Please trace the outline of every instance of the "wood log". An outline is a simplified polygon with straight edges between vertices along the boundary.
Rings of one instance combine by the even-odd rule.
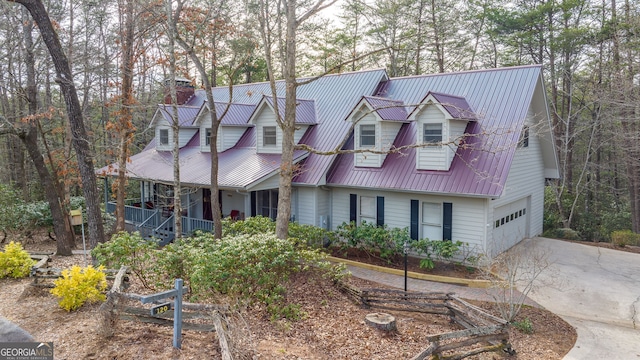
[[[116,275],[111,290],[113,292],[119,293],[122,289],[122,284],[125,279],[125,275],[127,274],[128,270],[127,266],[122,266]]]
[[[414,357],[410,359],[413,360],[423,360],[432,355],[436,348],[437,348],[437,344],[436,343],[432,343],[425,349],[417,355]]]
[[[450,332],[427,336],[427,340],[430,342],[436,342],[444,340],[479,335],[484,335],[497,333],[501,333],[506,329],[501,325],[495,325],[493,326],[481,327],[463,330],[458,331]]]
[[[39,258],[39,260],[33,267],[37,268],[41,268],[45,266],[50,260],[49,256],[45,255],[31,255],[31,257],[37,259]]]
[[[159,325],[164,326],[173,327],[173,320],[159,318],[148,316],[136,315],[120,314],[118,319],[132,321],[137,321]],[[189,330],[205,332],[211,332],[215,331],[214,327],[210,324],[195,324],[186,322],[182,322],[182,328],[185,330]]]
[[[505,345],[501,342],[508,334],[499,333],[497,334],[491,334],[474,336],[467,339],[462,340],[450,343],[439,345],[437,349],[433,352],[440,353],[451,350],[468,346],[479,343],[484,342],[500,341],[502,346]]]
[[[213,316],[213,321],[216,333],[218,335],[222,358],[224,360],[233,360],[231,352],[228,344],[226,332],[225,328],[223,326],[220,313],[218,311],[214,311]]]
[[[368,325],[384,331],[397,331],[396,320],[392,315],[384,313],[372,313],[365,316],[365,323]]]
[[[468,352],[459,353],[445,356],[445,355],[440,356],[440,360],[460,360],[468,357],[486,352],[497,351],[502,350],[504,346],[503,344],[497,344],[495,345],[490,345],[475,349],[467,351]]]

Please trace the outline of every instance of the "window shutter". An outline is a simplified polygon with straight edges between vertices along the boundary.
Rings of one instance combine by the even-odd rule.
[[[350,194],[350,221],[353,222],[357,222],[357,194]]]
[[[452,203],[448,203],[447,202],[443,203],[443,240],[447,240],[451,241],[452,239]]]
[[[251,217],[255,217],[256,216],[257,202],[257,192],[255,191],[251,191],[250,199],[251,203],[251,210],[250,208]]]
[[[419,236],[419,200],[411,200],[410,215],[410,235],[412,240],[418,240]]]
[[[384,197],[378,195],[377,200],[377,207],[376,220],[377,226],[382,227],[384,226]]]

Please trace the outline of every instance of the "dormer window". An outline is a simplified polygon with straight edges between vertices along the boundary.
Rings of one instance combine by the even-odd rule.
[[[520,138],[518,143],[518,147],[523,148],[525,148],[529,146],[529,127],[525,125],[520,135]]]
[[[160,129],[159,132],[159,145],[169,145],[169,130],[167,129]]]
[[[211,128],[206,128],[205,133],[205,144],[206,146],[210,146],[211,142]]]
[[[423,143],[428,144],[437,144],[442,142],[442,123],[425,123],[423,130]]]
[[[376,144],[376,140],[375,125],[360,125],[360,147],[374,148]]]
[[[264,127],[263,128],[263,146],[276,146],[277,143],[276,128],[275,126],[266,126]]]

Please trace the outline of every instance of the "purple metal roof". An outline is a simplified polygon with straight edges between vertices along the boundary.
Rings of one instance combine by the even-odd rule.
[[[221,188],[245,188],[258,181],[277,172],[280,167],[280,154],[257,154],[254,147],[235,147],[219,154],[219,171],[218,180]],[[127,176],[140,179],[153,179],[158,182],[173,183],[173,158],[171,152],[149,149],[131,157],[131,161],[127,166]],[[200,151],[198,144],[191,144],[180,149],[180,175],[182,184],[208,186],[210,182],[211,158],[210,153]],[[109,167],[105,167],[97,171],[102,175],[117,175],[118,164],[114,164]],[[294,151],[294,162],[296,163],[304,159],[308,154],[303,151]]]
[[[177,106],[178,114],[179,126],[183,127],[192,126],[197,114],[200,110],[199,106],[180,105],[182,106]],[[158,110],[165,120],[172,124],[173,122],[173,111],[171,105],[159,104],[158,106]]]
[[[365,98],[372,106],[404,104],[404,118],[397,109],[378,109],[386,119],[405,119],[429,93],[440,102],[454,118],[468,118],[467,112],[473,112],[477,120],[468,124],[466,132],[479,135],[468,137],[465,146],[460,147],[449,171],[434,171],[416,170],[415,149],[408,149],[402,154],[389,154],[380,170],[353,167],[353,154],[326,156],[296,151],[295,157],[305,168],[293,181],[313,185],[321,184],[326,174],[328,184],[340,186],[397,189],[434,193],[454,193],[481,196],[499,196],[506,180],[520,132],[537,82],[541,75],[541,66],[524,66],[511,68],[388,79],[384,70],[375,70],[325,76],[315,81],[298,87],[297,96],[301,100],[299,107],[305,114],[315,108],[315,126],[310,127],[300,141],[322,151],[334,150],[347,137],[350,124],[344,120],[358,102]],[[248,128],[235,147],[220,154],[220,187],[243,188],[279,170],[280,154],[256,154],[255,128]],[[148,146],[143,152],[133,156],[127,170],[132,177],[168,182],[172,182],[172,161],[170,152],[159,152]],[[180,152],[182,181],[191,184],[209,185],[210,154],[199,150],[199,138],[197,134]],[[228,118],[228,124],[242,125],[242,119],[252,106],[256,106],[265,95],[271,96],[269,83],[235,85],[232,101],[245,104],[231,107],[239,113]],[[415,122],[402,124],[395,146],[400,146],[414,143],[416,138]],[[205,100],[204,92],[199,90],[183,108],[185,117],[195,118],[190,112],[201,107]],[[226,104],[229,100],[228,88],[213,88],[215,103]],[[277,82],[278,96],[284,96],[284,83]],[[310,121],[311,115],[302,115],[303,121]]]
[[[416,170],[416,149],[407,149],[401,154],[389,154],[380,169],[354,168],[352,153],[339,155],[327,176],[327,183],[333,185],[356,187],[398,189],[430,193],[451,193],[492,197],[501,195],[511,164],[519,137],[536,85],[541,75],[541,66],[524,66],[509,68],[411,77],[392,79],[382,86],[378,95],[394,99],[402,99],[405,104],[418,104],[429,91],[441,94],[454,94],[465,99],[471,109],[476,109],[478,121],[468,123],[466,132],[478,136],[470,136],[458,150],[449,171]],[[402,125],[394,145],[398,147],[415,143],[417,131],[415,122]],[[441,100],[452,101],[451,96],[447,99],[440,94]],[[345,147],[354,148],[351,140]]]
[[[306,100],[298,98],[296,104],[296,124],[301,124],[312,125],[317,124],[316,118],[315,101],[313,100]],[[285,115],[285,98],[279,97],[277,99],[278,106],[278,110],[282,119]],[[273,108],[273,97],[265,95],[264,98],[267,103]]]
[[[445,109],[454,119],[458,119],[477,120],[477,117],[475,113],[464,97],[456,96],[447,94],[443,94],[435,92],[430,92],[425,98],[430,95],[440,103]]]
[[[246,126],[248,121],[256,106],[255,104],[248,104],[232,103],[229,107],[229,103],[215,102],[215,106],[217,113],[218,117],[222,116],[224,112],[228,106],[228,110],[224,116],[221,121],[221,125],[234,125],[239,126],[244,125]]]
[[[398,100],[388,99],[380,97],[364,96],[363,95],[363,99],[369,104],[372,109],[374,109],[381,119],[389,121],[407,121],[408,115],[404,106],[403,102]]]

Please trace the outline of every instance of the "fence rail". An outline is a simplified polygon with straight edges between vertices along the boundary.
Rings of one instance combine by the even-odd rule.
[[[448,316],[451,320],[466,329],[428,336],[429,346],[415,356],[411,360],[436,359],[461,359],[485,352],[503,350],[511,354],[515,353],[509,342],[508,323],[459,298],[453,293],[429,292],[429,293],[382,289],[361,289],[339,281],[338,286],[340,290],[359,303],[366,307],[376,308],[389,310],[419,312]],[[443,353],[452,350],[459,351],[452,355],[443,355]],[[444,344],[440,343],[445,340],[450,340]],[[469,350],[468,346],[476,346]],[[487,343],[488,345],[477,345]]]

